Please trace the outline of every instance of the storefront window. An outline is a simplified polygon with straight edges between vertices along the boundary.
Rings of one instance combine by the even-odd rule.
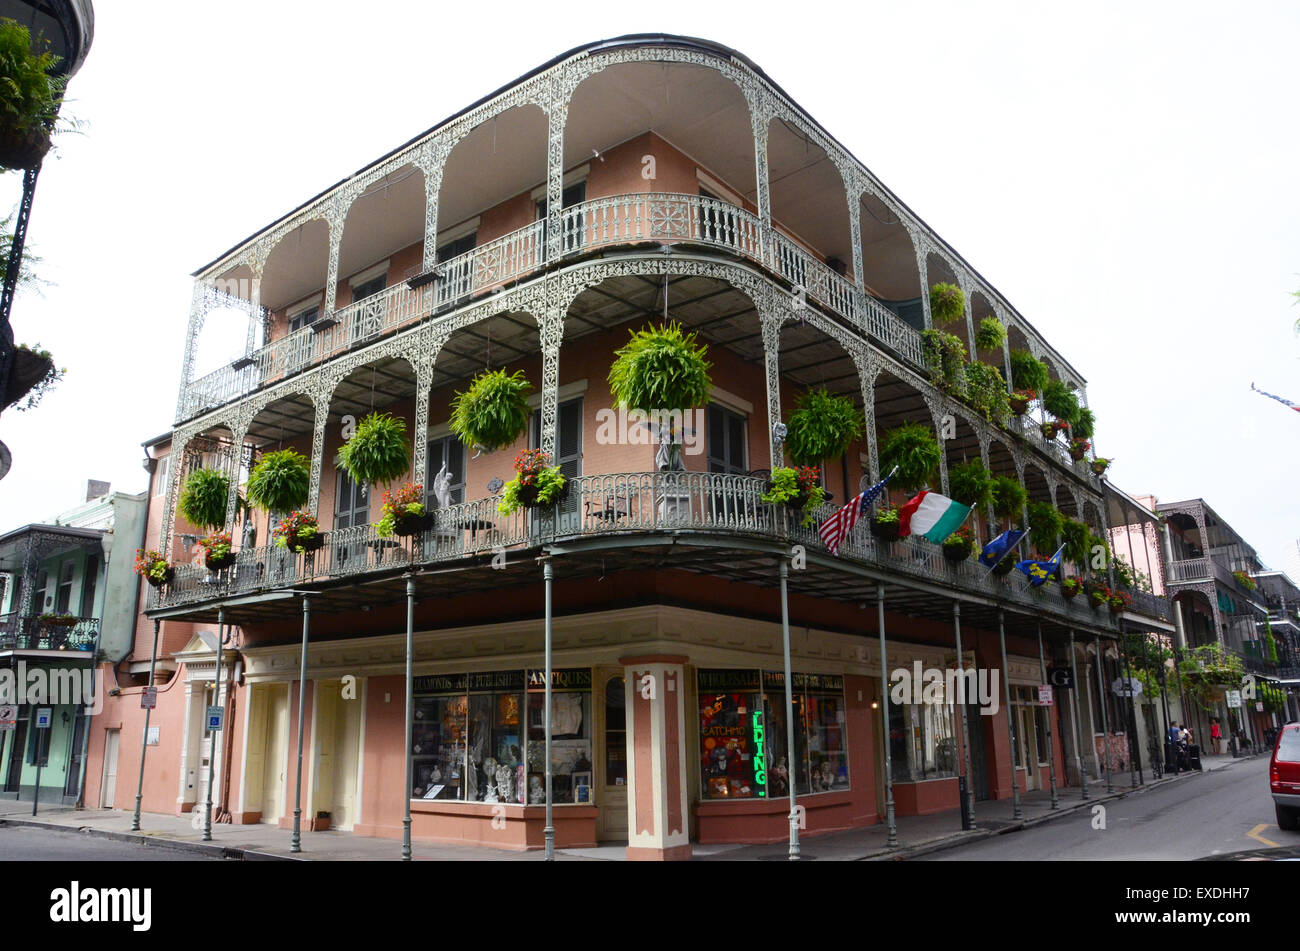
[[[795,754],[789,755],[783,673],[740,670],[700,670],[698,675],[703,795],[708,799],[741,798],[780,798],[788,795],[791,776],[798,795],[849,788],[849,780],[842,677],[795,673],[792,688]]]
[[[889,700],[889,730],[892,774],[894,782],[912,782],[955,777],[957,773],[956,712],[946,692],[934,702],[896,704]]]
[[[414,680],[414,715],[412,749],[415,798],[503,803],[544,802],[544,673],[517,670],[419,677]],[[555,671],[553,698],[553,802],[590,801],[590,670]],[[576,799],[578,785],[585,785],[587,800]],[[585,784],[577,782],[585,770]]]

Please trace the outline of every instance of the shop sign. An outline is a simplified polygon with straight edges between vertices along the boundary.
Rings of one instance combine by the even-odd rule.
[[[842,675],[824,674],[813,674],[792,672],[793,690],[799,691],[843,693],[843,679]],[[785,680],[783,672],[764,670],[762,676],[764,689],[768,691],[784,691]]]
[[[589,690],[592,686],[591,668],[553,668],[551,672],[551,683],[552,689]],[[528,690],[544,690],[546,685],[545,669],[529,669],[527,673]]]
[[[1054,701],[1054,688],[1050,685],[1038,685],[1038,701],[1040,706],[1052,706]]]
[[[1049,667],[1047,673],[1047,678],[1048,684],[1055,688],[1066,689],[1073,689],[1073,684],[1072,671],[1070,667]]]
[[[413,694],[464,693],[467,689],[468,679],[466,674],[446,674],[422,676],[413,678]]]
[[[1240,690],[1230,690],[1225,693],[1226,704],[1230,708],[1241,708],[1243,703]]]
[[[753,761],[754,776],[758,797],[766,797],[766,773],[765,746],[763,713],[755,710],[752,715],[752,734],[754,754]]]
[[[698,687],[701,692],[725,692],[758,690],[760,683],[759,672],[753,669],[739,670],[718,669],[714,670],[703,669],[698,671]]]

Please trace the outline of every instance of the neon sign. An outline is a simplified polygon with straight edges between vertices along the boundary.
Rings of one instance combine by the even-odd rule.
[[[755,783],[758,788],[757,793],[758,797],[766,797],[766,772],[765,749],[763,715],[761,711],[754,711],[752,715],[752,736],[755,749],[753,763]]]

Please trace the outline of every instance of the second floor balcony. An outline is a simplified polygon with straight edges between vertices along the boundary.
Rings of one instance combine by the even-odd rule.
[[[99,638],[100,622],[98,618],[88,617],[8,614],[0,617],[0,651],[28,652],[67,651],[86,653],[93,652]]]

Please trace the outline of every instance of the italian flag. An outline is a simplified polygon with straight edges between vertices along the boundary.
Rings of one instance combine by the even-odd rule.
[[[911,534],[919,534],[935,544],[940,544],[956,531],[968,517],[974,507],[962,505],[940,494],[923,490],[903,505],[899,512],[899,537],[906,537]]]

